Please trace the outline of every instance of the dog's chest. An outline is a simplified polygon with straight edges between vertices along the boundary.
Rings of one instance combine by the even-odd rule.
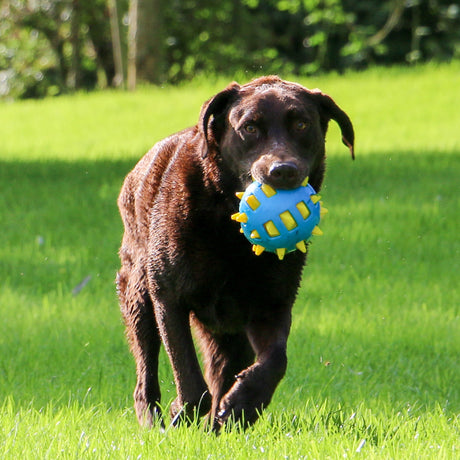
[[[283,308],[290,309],[297,289],[297,277],[288,278],[274,271],[272,267],[265,266],[256,258],[258,270],[254,266],[235,265],[230,258],[227,263],[215,264],[209,273],[205,283],[191,296],[193,299],[192,308],[197,318],[210,329],[216,332],[240,332],[245,326],[261,317],[265,316],[270,310]],[[257,257],[250,253],[251,258]]]

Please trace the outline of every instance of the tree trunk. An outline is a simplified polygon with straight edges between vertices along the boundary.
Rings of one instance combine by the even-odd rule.
[[[120,32],[118,15],[118,11],[117,0],[109,0],[109,12],[110,18],[111,32],[113,55],[114,64],[115,70],[115,74],[112,82],[113,86],[118,87],[122,86],[124,82],[123,62],[122,55],[122,48],[120,36]]]
[[[161,0],[131,0],[129,12],[128,49],[128,89],[135,90],[137,80],[142,80],[157,84],[161,81],[162,69],[162,52],[164,44],[163,39],[161,14]]]
[[[74,90],[78,88],[80,84],[81,68],[80,31],[80,17],[79,0],[72,0],[71,28],[70,39],[72,50],[71,63],[67,79],[67,85],[69,89]]]
[[[129,11],[128,15],[129,19],[128,28],[127,53],[127,84],[128,90],[132,91],[135,90],[137,77],[136,66],[137,25],[138,4],[138,0],[130,0]]]

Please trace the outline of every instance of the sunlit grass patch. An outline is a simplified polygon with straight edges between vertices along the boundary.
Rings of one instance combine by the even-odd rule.
[[[0,457],[5,458],[269,458],[457,458],[460,408],[458,257],[458,180],[460,169],[460,136],[458,128],[458,64],[449,66],[369,71],[302,81],[310,87],[319,86],[334,97],[354,120],[357,134],[357,161],[352,162],[332,123],[328,140],[328,171],[321,195],[330,212],[320,224],[325,236],[313,238],[310,255],[293,314],[293,324],[288,346],[289,367],[269,407],[257,424],[244,433],[233,427],[216,437],[208,433],[201,421],[167,431],[139,429],[132,407],[136,371],[125,340],[114,287],[122,228],[115,202],[124,177],[138,159],[156,140],[197,121],[201,103],[227,82],[197,83],[179,88],[145,88],[135,94],[109,92],[0,106],[0,216],[2,224],[0,254],[0,315]],[[166,425],[168,405],[176,397],[168,358],[161,352],[160,371]]]

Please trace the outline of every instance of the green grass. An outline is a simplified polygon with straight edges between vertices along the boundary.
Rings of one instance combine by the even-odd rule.
[[[429,66],[412,69],[381,69],[301,81],[309,87],[319,87],[331,94],[353,119],[357,134],[357,159],[353,163],[339,140],[339,130],[331,124],[328,146],[329,160],[323,200],[330,212],[321,225],[325,235],[314,240],[295,310],[288,350],[289,368],[267,411],[256,425],[244,433],[233,430],[216,437],[207,433],[200,424],[165,431],[139,429],[134,415],[131,396],[135,381],[134,363],[127,349],[115,294],[114,278],[118,265],[117,252],[122,230],[115,200],[125,174],[155,141],[196,121],[201,103],[227,82],[198,82],[179,88],[144,88],[135,94],[106,92],[0,106],[0,220],[2,224],[0,254],[0,457],[5,459],[68,458],[230,458],[234,459],[325,458],[459,458],[460,369],[458,355],[460,347],[458,279],[459,241],[458,179],[460,171],[460,64]],[[167,357],[162,353],[160,370],[165,411],[175,395]],[[71,292],[87,275],[92,278],[77,296]]]

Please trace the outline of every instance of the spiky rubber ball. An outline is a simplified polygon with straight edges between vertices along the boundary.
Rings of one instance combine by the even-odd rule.
[[[267,184],[262,184],[256,181],[249,185],[245,191],[236,194],[240,200],[239,211],[230,217],[241,224],[241,231],[252,244],[254,253],[258,255],[265,251],[275,253],[281,261],[287,253],[297,250],[306,253],[306,241],[313,235],[323,235],[318,226],[321,216],[327,212],[326,208],[321,206],[320,197],[308,182],[308,177],[299,188],[288,190],[275,189]]]

